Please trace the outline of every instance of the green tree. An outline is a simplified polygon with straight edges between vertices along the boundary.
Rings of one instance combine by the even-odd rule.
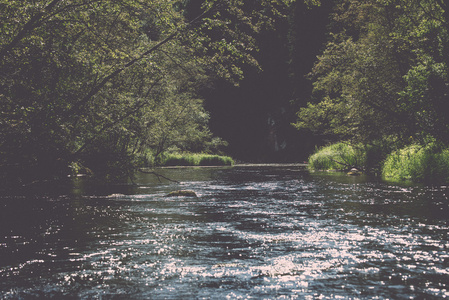
[[[0,35],[0,168],[4,179],[18,178],[23,183],[39,178],[53,178],[55,174],[66,175],[68,166],[75,161],[89,168],[116,172],[117,176],[130,174],[136,153],[155,146],[157,151],[174,143],[185,148],[189,142],[179,136],[203,142],[211,137],[205,126],[207,115],[195,94],[196,89],[211,75],[224,77],[237,82],[242,76],[240,66],[245,63],[257,65],[250,52],[255,49],[252,34],[270,21],[265,12],[276,13],[276,2],[281,5],[283,1],[254,1],[249,4],[242,1],[204,1],[197,14],[186,19],[185,8],[189,1],[135,0],[68,0],[14,1],[0,0]],[[247,5],[253,5],[254,10],[244,9]]]
[[[418,1],[401,1],[401,7],[403,7],[404,15],[411,16],[408,22],[407,31],[398,32],[394,34],[394,38],[410,40],[414,58],[404,78],[406,86],[400,94],[399,100],[403,110],[408,112],[415,120],[416,136],[420,142],[427,141],[429,136],[444,144],[449,146],[449,77],[449,1]]]
[[[324,52],[319,58],[311,74],[315,79],[314,86],[315,100],[299,111],[297,127],[310,129],[344,138],[366,143],[393,137],[407,143],[411,137],[416,140],[424,141],[429,135],[445,143],[449,142],[447,85],[448,51],[447,1],[438,1],[416,0],[412,1],[388,0],[383,1],[371,0],[342,0],[337,3],[333,21],[333,32]]]

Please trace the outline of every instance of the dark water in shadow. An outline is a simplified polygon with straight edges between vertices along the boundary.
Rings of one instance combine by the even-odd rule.
[[[270,167],[245,167],[160,170],[161,174],[179,180],[180,184],[168,182],[159,183],[154,176],[141,174],[137,180],[138,186],[120,186],[105,188],[90,186],[79,179],[75,191],[62,196],[21,196],[0,198],[0,299],[283,299],[372,299],[438,299],[449,297],[449,187],[402,186],[375,181],[368,178],[325,173],[309,173],[299,166]],[[165,197],[168,192],[178,189],[191,189],[197,191],[199,198]]]

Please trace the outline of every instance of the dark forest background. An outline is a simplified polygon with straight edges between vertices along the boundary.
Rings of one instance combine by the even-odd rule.
[[[275,27],[260,31],[256,38],[259,51],[254,54],[262,69],[248,68],[244,70],[245,77],[237,87],[224,80],[215,82],[214,87],[203,91],[203,95],[206,100],[206,109],[211,113],[210,128],[218,136],[229,142],[228,151],[236,159],[249,162],[304,162],[316,146],[324,142],[322,136],[315,136],[308,130],[299,131],[291,125],[297,120],[297,110],[310,99],[312,92],[312,80],[307,76],[311,71],[318,55],[322,52],[325,45],[333,4],[329,1],[323,2],[321,6],[310,6],[301,1],[296,1],[286,13],[287,17],[275,19]]]

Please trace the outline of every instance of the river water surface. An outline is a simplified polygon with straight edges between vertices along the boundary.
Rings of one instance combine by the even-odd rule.
[[[104,188],[90,186],[81,179],[76,180],[76,188],[60,196],[0,196],[0,299],[336,299],[439,299],[449,297],[449,188],[391,184],[366,178],[327,173],[310,173],[300,166],[238,166],[231,168],[208,168],[164,169],[159,173],[181,182],[159,181],[154,175],[140,174],[134,186],[129,185]],[[194,190],[199,197],[164,197],[168,192],[180,189]]]

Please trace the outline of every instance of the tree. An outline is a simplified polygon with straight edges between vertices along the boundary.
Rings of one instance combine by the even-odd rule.
[[[430,137],[445,145],[449,145],[449,58],[449,1],[413,1],[407,2],[401,1],[401,5],[406,15],[411,16],[408,26],[408,31],[395,33],[395,37],[411,40],[415,58],[405,76],[406,86],[399,96],[399,100],[404,110],[408,111],[414,118],[416,126],[416,137],[421,141],[425,141]]]
[[[138,0],[115,0],[105,1],[93,0],[11,1],[1,0],[0,7],[2,12],[0,34],[0,136],[1,170],[4,178],[17,178],[23,183],[39,178],[53,178],[55,174],[66,175],[68,166],[74,162],[89,165],[106,152],[112,153],[106,164],[117,164],[116,169],[122,169],[126,175],[132,167],[133,155],[147,147],[153,147],[163,119],[154,116],[174,113],[173,105],[182,109],[169,117],[173,119],[167,128],[188,131],[190,136],[210,136],[204,126],[206,115],[195,95],[195,90],[208,76],[215,74],[236,81],[242,76],[240,67],[242,63],[256,64],[250,53],[254,46],[251,36],[266,19],[260,11],[272,7],[268,0],[252,3],[258,11],[250,12],[241,8],[248,4],[241,1],[204,1],[197,16],[187,19],[184,13],[186,1]],[[191,120],[189,128],[178,120]]]
[[[404,1],[344,0],[338,2],[334,16],[334,30],[324,52],[319,58],[312,72],[316,79],[314,83],[315,100],[299,111],[297,127],[307,128],[323,133],[333,134],[342,139],[351,139],[365,143],[395,137],[405,143],[411,138],[423,141],[430,136],[447,144],[449,140],[447,86],[447,58],[444,54],[448,47],[446,8],[447,1],[428,1],[424,0]]]

